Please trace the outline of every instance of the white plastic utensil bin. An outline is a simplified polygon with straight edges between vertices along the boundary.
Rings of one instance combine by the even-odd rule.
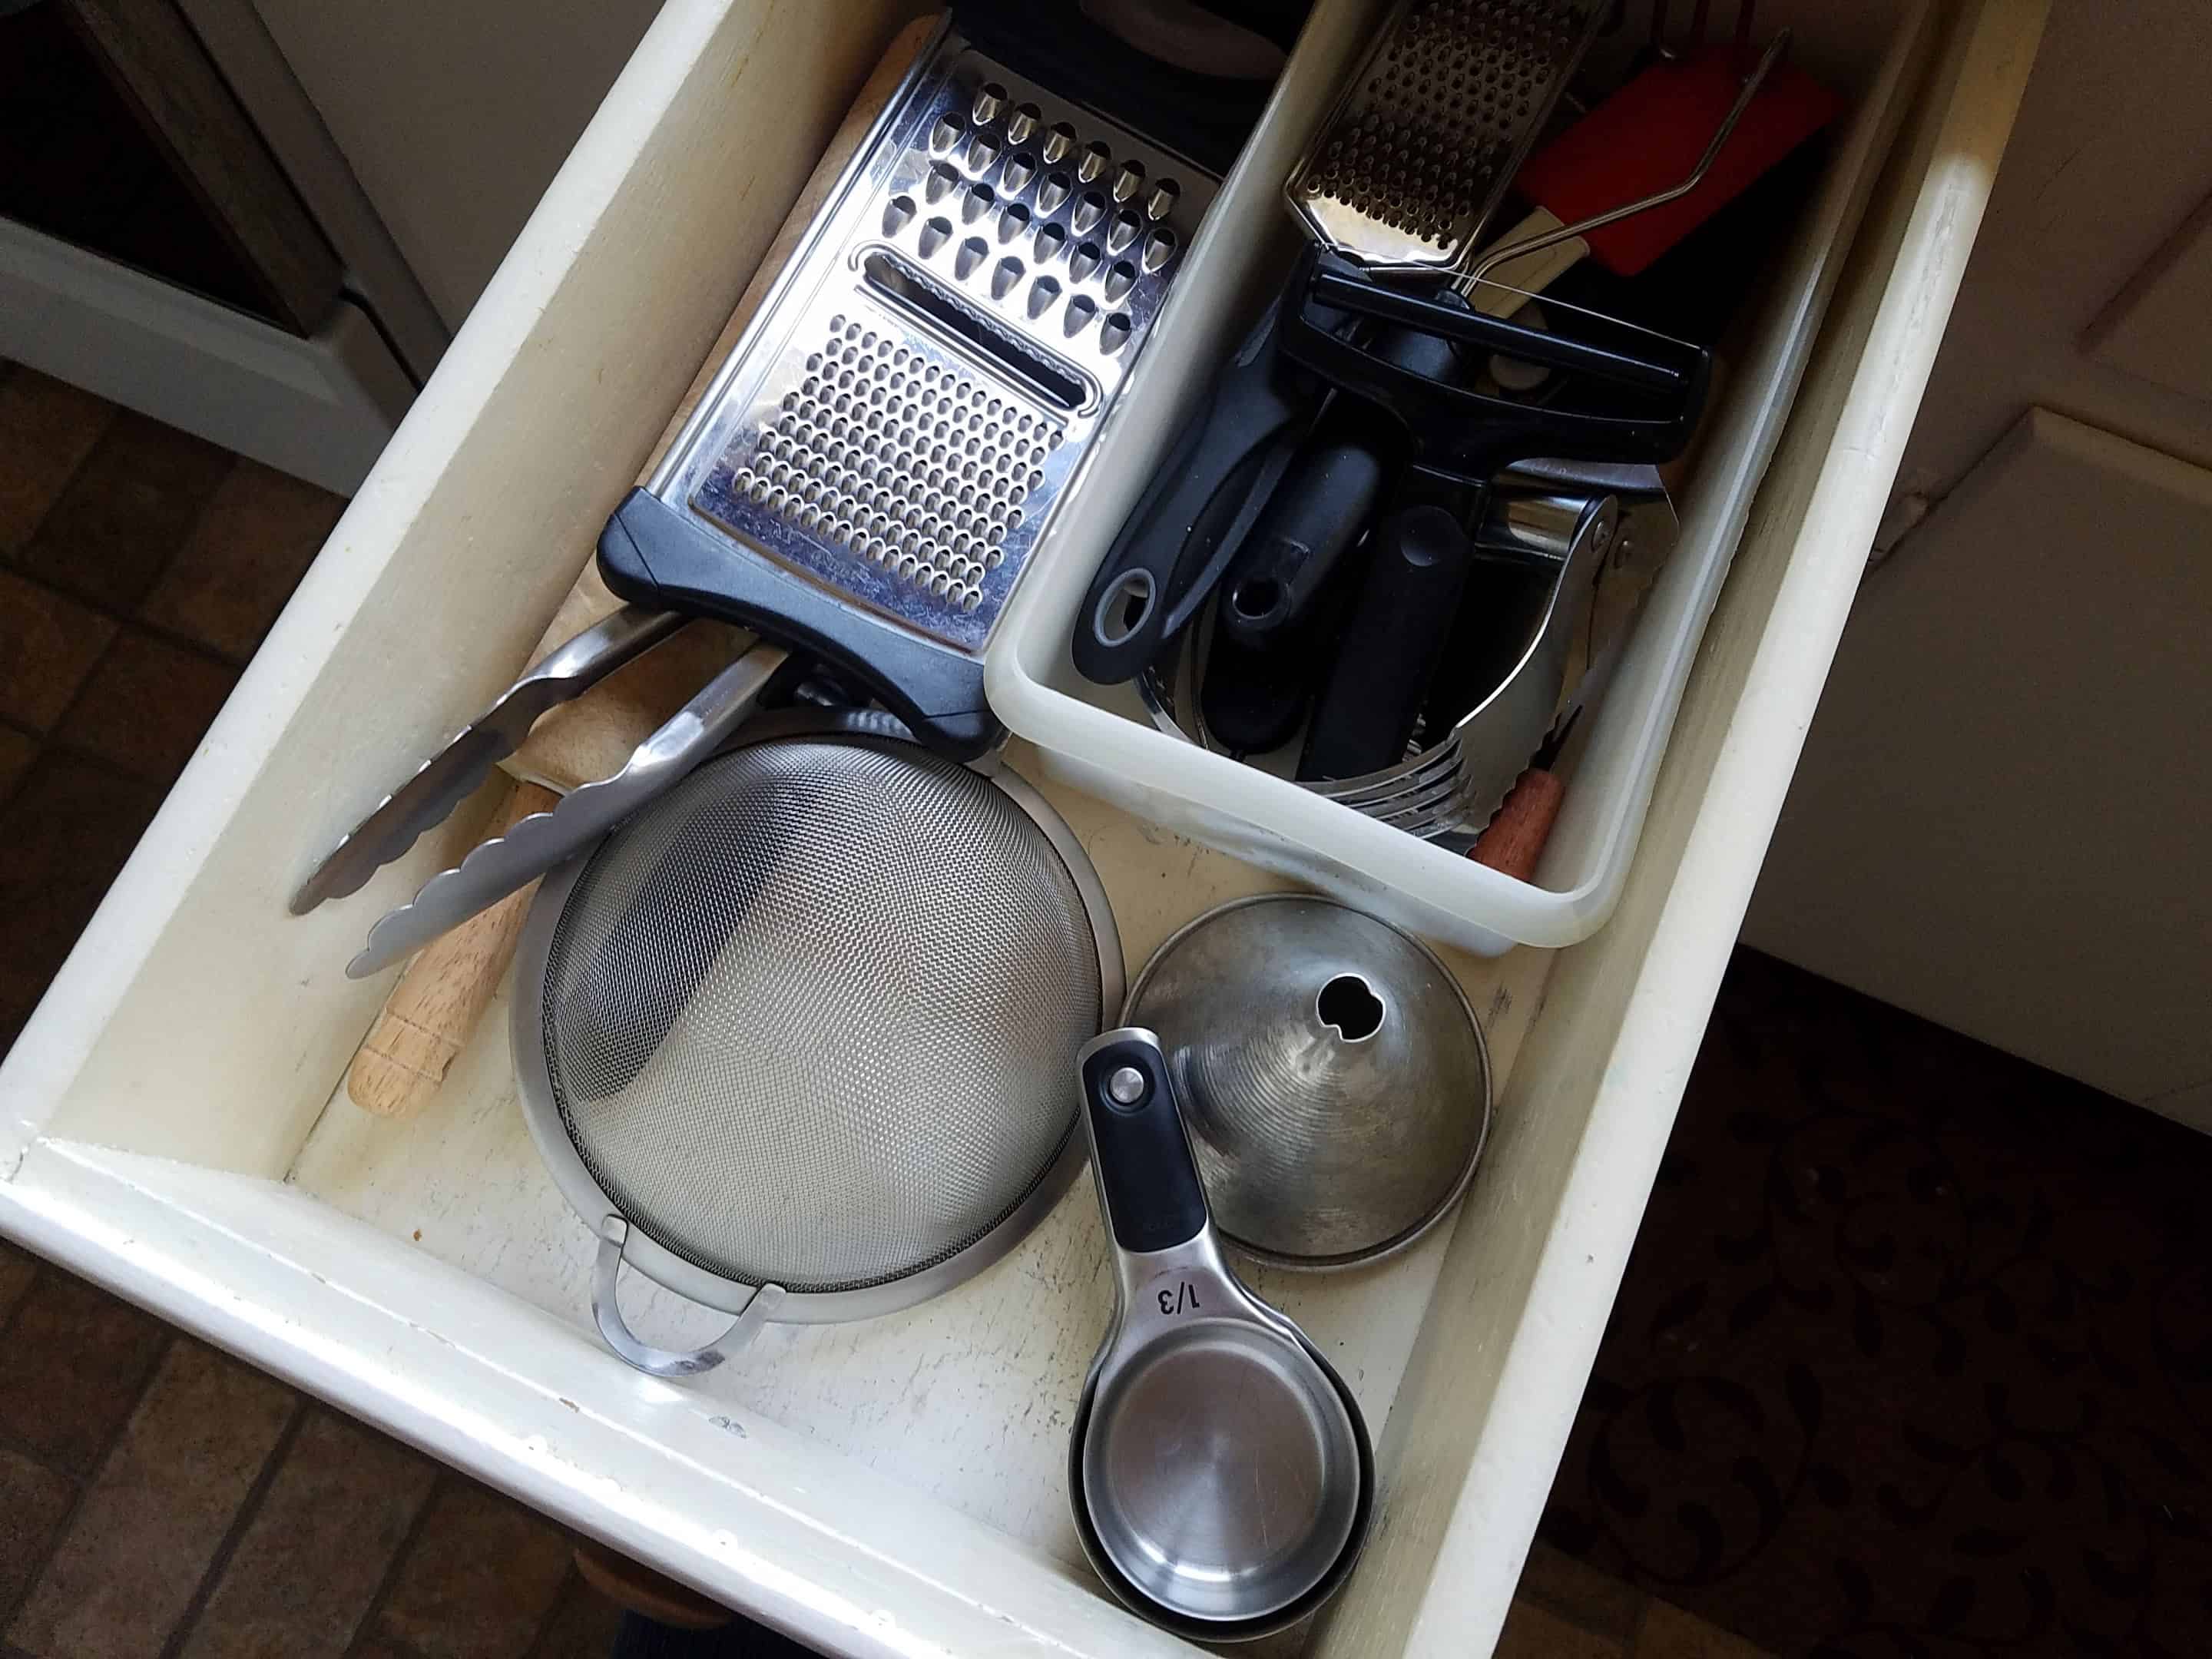
[[[1283,84],[1275,112],[1213,206],[1190,264],[1158,333],[1141,392],[1119,410],[1084,489],[1085,511],[1056,523],[989,654],[988,696],[1002,719],[1042,750],[1051,773],[1216,848],[1358,902],[1413,930],[1488,955],[1522,944],[1563,947],[1590,936],[1618,903],[1696,649],[1781,433],[1875,179],[1926,64],[1913,43],[1914,8],[1888,2],[1860,7],[1761,7],[1759,29],[1793,28],[1793,57],[1855,94],[1855,110],[1833,135],[1826,175],[1760,291],[1755,319],[1730,342],[1723,386],[1700,439],[1700,464],[1682,495],[1680,534],[1603,696],[1589,710],[1561,814],[1534,881],[1519,881],[1287,781],[1158,730],[1131,690],[1093,686],[1076,672],[1068,647],[1078,611],[1121,520],[1219,361],[1218,349],[1176,349],[1181,341],[1241,337],[1267,294],[1280,289],[1299,239],[1283,204],[1282,182],[1327,112],[1339,65],[1322,52],[1305,53]]]
[[[683,1580],[829,1651],[857,1655],[1187,1655],[1193,1650],[1115,1605],[1081,1564],[1066,1510],[1067,1419],[1111,1298],[1094,1200],[1085,1182],[1007,1259],[951,1294],[906,1313],[848,1327],[776,1328],[721,1373],[680,1386],[630,1371],[588,1328],[589,1233],[556,1193],[521,1125],[497,1006],[420,1120],[371,1121],[333,1094],[390,981],[349,982],[341,970],[368,923],[465,846],[474,823],[450,823],[351,899],[295,920],[285,896],[339,832],[509,678],[571,580],[904,7],[673,0],[663,11],[0,1071],[0,1231]],[[1634,1234],[1680,1091],[1978,222],[2042,21],[2034,0],[1960,0],[1866,21],[1857,59],[1885,72],[1896,130],[1864,158],[1870,193],[1728,576],[1697,653],[1610,925],[1573,949],[1452,960],[1488,1030],[1498,1085],[1494,1132],[1465,1207],[1407,1256],[1359,1273],[1253,1278],[1305,1326],[1356,1390],[1379,1442],[1378,1528],[1345,1594],[1285,1646],[1324,1656],[1481,1654],[1494,1642]],[[1098,732],[1079,763],[1013,746],[1086,841],[1110,892],[1132,966],[1192,915],[1279,878],[1158,827],[1188,806],[1143,773],[1132,721],[1082,704]],[[1209,336],[1261,268],[1221,236],[1194,248],[1176,328],[1144,358],[1143,383],[1071,511],[1109,534]],[[1322,0],[1260,144],[1310,121],[1377,9],[1364,0]],[[1048,563],[1024,602],[1042,611],[1076,575]],[[641,1296],[645,1324],[674,1315]]]

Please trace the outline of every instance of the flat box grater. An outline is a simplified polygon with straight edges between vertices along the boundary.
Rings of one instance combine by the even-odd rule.
[[[1462,265],[1476,248],[1484,227],[1594,36],[1605,10],[1604,0],[1401,0],[1285,186],[1291,205],[1313,235],[1345,257],[1370,269],[1449,271]]]
[[[1155,319],[1218,180],[1099,114],[1030,82],[949,30],[891,105],[663,466],[611,524],[600,556],[611,586],[635,602],[725,615],[856,667],[927,738],[930,716],[970,686],[980,711],[980,652]]]

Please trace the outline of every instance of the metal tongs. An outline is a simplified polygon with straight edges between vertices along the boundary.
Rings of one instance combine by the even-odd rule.
[[[574,637],[532,666],[349,833],[305,880],[289,902],[292,915],[305,915],[328,900],[349,896],[364,885],[376,870],[404,855],[421,835],[441,822],[485,781],[495,763],[515,750],[540,717],[586,691],[605,677],[672,635],[686,620],[680,616],[626,606]]]
[[[785,649],[763,641],[748,648],[635,749],[616,775],[575,787],[551,811],[532,814],[471,851],[459,865],[433,876],[410,902],[380,918],[345,971],[350,978],[363,978],[396,963],[576,854],[711,757],[751,714],[789,658]],[[576,635],[527,672],[349,834],[306,879],[289,902],[295,915],[359,890],[378,869],[402,856],[422,834],[441,822],[485,781],[496,763],[519,747],[538,720],[674,635],[690,618],[630,605]]]

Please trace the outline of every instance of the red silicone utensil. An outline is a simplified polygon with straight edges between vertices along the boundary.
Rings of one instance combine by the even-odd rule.
[[[1650,66],[1530,160],[1516,179],[1516,188],[1536,210],[1492,246],[1500,250],[1546,236],[1677,187],[1694,173],[1716,133],[1743,94],[1752,63],[1740,45],[1703,46]],[[1677,196],[1487,270],[1474,303],[1492,315],[1509,313],[1580,258],[1590,256],[1615,275],[1630,277],[1644,270],[1836,117],[1842,100],[1802,70],[1772,63],[1696,185]]]

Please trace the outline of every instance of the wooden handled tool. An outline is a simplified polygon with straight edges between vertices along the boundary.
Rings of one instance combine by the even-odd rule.
[[[1735,46],[1703,48],[1652,64],[1527,161],[1512,184],[1534,210],[1474,262],[1465,292],[1479,311],[1511,318],[1526,301],[1586,256],[1620,277],[1639,275],[1836,117],[1842,101],[1809,76],[1779,61],[1790,38],[1784,29],[1754,65],[1746,48],[1752,8],[1745,0]],[[1660,6],[1654,24],[1663,27],[1664,7]]]
[[[1522,881],[1530,881],[1564,798],[1564,784],[1550,770],[1533,767],[1522,775],[1492,821],[1476,842],[1469,855],[1473,860]]]
[[[346,1074],[346,1092],[358,1107],[381,1116],[410,1117],[434,1094],[507,969],[535,883],[425,947],[405,969]],[[736,655],[748,636],[721,623],[696,621],[580,697],[549,713],[501,766],[518,781],[494,818],[492,834],[554,804],[555,794],[617,771],[635,747]],[[939,19],[932,15],[913,21],[895,38],[857,97],[656,445],[638,481],[644,483],[695,409],[867,133],[935,33]],[[593,560],[587,562],[532,658],[532,662],[620,607],[604,585]]]

